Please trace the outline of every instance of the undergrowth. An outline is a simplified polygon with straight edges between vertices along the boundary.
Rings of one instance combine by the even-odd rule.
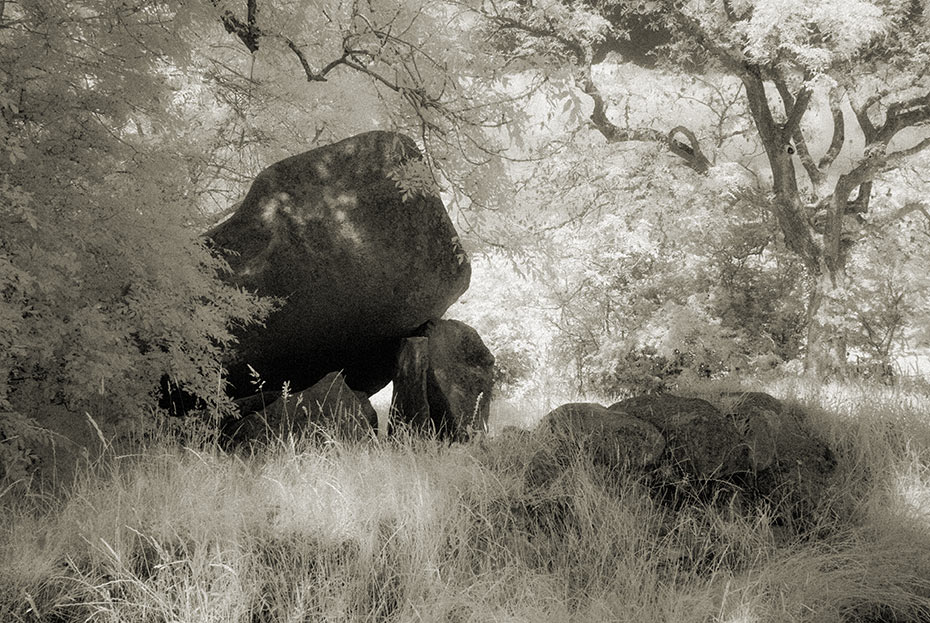
[[[762,505],[750,512],[724,503],[698,503],[675,509],[654,500],[644,479],[635,475],[603,471],[579,454],[553,482],[538,486],[524,476],[540,441],[515,429],[461,446],[408,437],[352,445],[282,440],[266,453],[246,456],[163,438],[132,454],[111,453],[84,471],[69,490],[59,493],[4,494],[0,502],[0,621],[110,622],[473,621],[787,622],[930,621],[930,425],[924,397],[849,390],[845,393],[782,384],[768,389],[801,405],[837,451],[840,468],[837,490],[824,498],[804,531],[787,530]],[[521,423],[539,417],[520,414]]]

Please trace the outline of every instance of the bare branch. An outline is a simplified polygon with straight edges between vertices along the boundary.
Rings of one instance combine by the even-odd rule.
[[[869,209],[873,183],[871,180],[860,184],[856,198],[847,202],[844,214],[849,215],[859,215],[867,213]]]
[[[630,141],[647,141],[665,145],[671,152],[685,160],[686,165],[699,173],[705,173],[711,164],[701,150],[697,138],[693,132],[680,125],[664,135],[660,131],[649,128],[632,129],[619,127],[607,118],[605,102],[599,90],[591,77],[590,66],[580,74],[583,91],[594,100],[594,108],[590,117],[595,128],[611,143]],[[682,133],[688,140],[687,145],[675,138]]]
[[[792,106],[788,109],[786,109],[787,119],[783,127],[783,132],[787,135],[793,135],[800,126],[800,122],[808,108],[812,94],[811,88],[804,86],[799,91]]]
[[[829,168],[838,156],[841,151],[845,141],[845,122],[839,97],[840,90],[837,87],[830,90],[830,105],[833,121],[833,133],[830,146],[818,164],[819,169],[823,171]]]
[[[877,142],[866,145],[866,154],[854,168],[842,177],[848,180],[854,186],[873,179],[878,174],[896,167],[900,165],[901,161],[930,147],[930,137],[926,137],[909,148],[893,152],[889,154],[885,153],[886,143]]]
[[[304,54],[294,42],[289,39],[285,39],[287,45],[294,53],[296,55],[304,70],[308,81],[325,81],[325,72],[319,75],[315,74],[309,64]],[[345,59],[345,55],[334,63],[339,64]],[[330,65],[330,70],[336,66],[332,62]]]
[[[860,108],[853,107],[853,111],[862,130],[867,144],[874,141],[877,134],[877,131],[868,114],[868,106],[864,106]]]
[[[913,201],[907,203],[888,217],[889,220],[898,220],[914,212],[919,212],[930,224],[930,207],[927,203],[919,201]]]
[[[885,122],[878,131],[877,138],[887,144],[901,129],[924,124],[930,121],[930,91],[906,101],[894,103],[888,106]]]
[[[224,9],[220,18],[226,31],[237,36],[251,53],[257,52],[259,48],[259,39],[263,34],[257,25],[257,0],[247,0],[247,20],[245,23],[237,17],[228,9]],[[217,8],[221,8],[218,0],[211,0],[212,4]]]
[[[700,173],[705,173],[710,167],[710,162],[702,152],[699,145],[697,138],[692,131],[682,126],[677,126],[670,131],[666,138],[666,142],[670,150],[677,155],[685,160],[689,167]],[[688,138],[689,144],[685,144],[675,139],[678,134],[682,134]]]
[[[250,29],[257,29],[257,0],[247,0],[247,22]]]

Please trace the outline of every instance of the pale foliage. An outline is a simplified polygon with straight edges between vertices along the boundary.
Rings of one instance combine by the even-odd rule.
[[[130,414],[152,404],[152,394],[163,375],[170,375],[216,410],[226,405],[221,382],[221,351],[231,341],[231,325],[248,321],[264,308],[251,296],[221,284],[215,277],[224,267],[197,238],[199,188],[190,180],[200,157],[199,136],[185,124],[184,109],[172,94],[177,85],[173,77],[187,62],[191,41],[171,31],[172,19],[180,19],[179,6],[142,2],[118,5],[90,2],[6,4],[0,39],[5,50],[0,121],[0,158],[5,162],[0,189],[0,210],[4,223],[0,255],[0,415],[6,424],[58,404],[83,419],[85,411]],[[4,423],[4,437],[16,438]]]

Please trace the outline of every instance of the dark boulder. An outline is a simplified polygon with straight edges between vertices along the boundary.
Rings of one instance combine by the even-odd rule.
[[[429,355],[428,339],[424,337],[411,337],[403,340],[398,355],[397,365],[394,378],[392,401],[393,415],[413,430],[429,434],[435,432],[431,417],[428,395]]]
[[[253,396],[238,401],[240,407],[247,415],[226,421],[223,426],[223,437],[228,446],[237,446],[256,442],[263,443],[290,436],[332,438],[347,441],[361,440],[372,435],[377,426],[377,415],[365,394],[349,389],[341,373],[332,372],[308,389],[285,397],[281,395],[264,407],[262,395]]]
[[[288,379],[293,387],[307,387],[332,370],[343,370],[349,385],[370,395],[391,381],[400,338],[411,335],[429,319],[439,317],[468,287],[471,268],[439,196],[414,192],[406,201],[391,175],[402,164],[422,157],[412,139],[395,133],[379,131],[363,134],[277,162],[259,173],[235,214],[205,234],[223,253],[232,270],[229,282],[262,295],[278,297],[283,305],[269,316],[264,326],[248,326],[237,331],[239,344],[228,367],[235,397],[252,393],[248,364],[254,367],[269,388],[278,388]]]
[[[750,470],[748,451],[731,419],[725,416],[707,401],[696,398],[688,398],[667,394],[639,396],[613,404],[608,410],[640,419],[653,425],[664,435],[667,445],[663,462],[684,476],[705,480],[720,478]]]
[[[446,431],[451,438],[466,438],[470,431],[480,431],[486,429],[493,386],[494,357],[475,329],[462,322],[454,320],[437,320],[427,324],[423,334],[428,339],[429,365],[427,380],[427,390],[431,416],[441,431]]]
[[[744,429],[747,441],[758,450],[754,462],[758,465],[754,488],[757,494],[777,502],[787,501],[793,504],[814,505],[829,488],[837,463],[836,457],[828,445],[813,432],[805,412],[799,407],[787,404],[765,393],[759,392],[723,394],[720,400],[723,411],[735,420],[738,427]]]
[[[436,433],[441,437],[457,440],[467,439],[471,434],[486,428],[493,385],[494,357],[474,329],[462,322],[453,320],[434,320],[424,326],[418,337],[405,339],[399,355],[396,374],[394,380],[394,403],[400,420],[418,429],[426,429]]]
[[[583,446],[596,464],[611,467],[642,469],[657,462],[665,449],[666,441],[657,427],[648,422],[618,411],[612,411],[601,405],[593,403],[568,403],[553,410],[542,419],[538,430],[543,434],[552,435],[559,445]]]

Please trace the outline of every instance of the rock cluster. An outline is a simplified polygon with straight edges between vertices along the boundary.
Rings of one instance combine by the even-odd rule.
[[[723,394],[715,399],[716,405],[704,399],[667,394],[639,396],[607,406],[590,403],[570,403],[553,410],[542,419],[536,433],[543,439],[542,447],[530,462],[526,477],[528,485],[537,487],[553,481],[579,451],[596,465],[613,470],[638,470],[648,475],[653,484],[678,490],[686,487],[689,494],[723,485],[739,491],[745,499],[766,500],[778,504],[788,498],[814,500],[830,486],[830,478],[836,467],[836,459],[827,444],[813,435],[803,412],[763,392]]]

